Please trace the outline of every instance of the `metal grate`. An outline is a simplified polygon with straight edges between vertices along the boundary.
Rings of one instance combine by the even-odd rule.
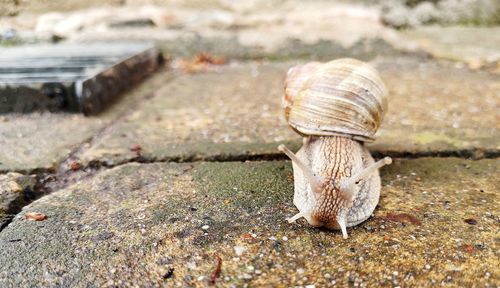
[[[162,60],[161,54],[152,44],[136,43],[96,43],[92,44],[69,44],[25,46],[6,48],[0,48],[0,113],[19,112],[25,113],[40,110],[82,112],[86,114],[94,114],[101,111],[122,92],[132,86],[157,69]]]

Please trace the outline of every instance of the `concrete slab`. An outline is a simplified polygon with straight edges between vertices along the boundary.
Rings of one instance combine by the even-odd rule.
[[[292,204],[293,182],[291,162],[259,162],[127,164],[90,175],[84,180],[40,199],[27,206],[0,234],[0,286],[5,287],[34,286],[205,286],[212,281],[219,286],[303,285],[416,286],[446,285],[459,286],[494,286],[498,281],[497,232],[498,220],[495,214],[500,182],[493,176],[500,168],[498,160],[471,161],[454,158],[426,158],[415,160],[397,160],[382,171],[383,189],[380,203],[372,218],[349,231],[351,237],[344,241],[339,233],[310,228],[302,219],[296,224],[288,224],[284,219],[297,212]],[[44,221],[26,221],[23,216],[29,212],[44,213],[48,218]]]
[[[467,63],[470,67],[476,69],[485,67],[491,68],[498,73],[500,72],[500,53],[498,48],[500,45],[500,27],[496,26],[488,27],[476,27],[454,26],[448,27],[431,26],[427,27],[420,27],[416,29],[403,32],[400,37],[405,40],[399,43],[393,42],[396,47],[416,45],[421,50],[425,51],[438,58],[448,59]]]
[[[89,114],[97,114],[103,111],[121,95],[134,87],[142,80],[151,74],[160,66],[162,59],[160,52],[151,42],[131,42],[111,43],[102,43],[33,45],[26,45],[19,47],[0,48],[0,114],[13,113],[28,113],[36,111],[44,111],[57,112],[62,111]]]
[[[165,160],[238,159],[276,154],[277,143],[287,143],[298,149],[301,138],[286,125],[280,103],[286,71],[291,63],[256,63],[228,65],[206,73],[181,76],[160,88],[155,97],[118,123],[91,146],[76,157],[85,163],[98,162],[107,165],[113,165],[135,159],[143,161]],[[378,58],[372,63],[378,67],[390,91],[389,109],[378,139],[369,147],[379,154],[404,155],[461,155],[465,156],[498,155],[499,127],[497,116],[500,103],[500,83],[494,75],[456,67],[449,63],[440,64],[420,58]],[[140,152],[133,149],[137,144],[141,147]]]
[[[168,73],[162,72],[146,81],[137,88],[126,94],[105,112],[93,117],[86,117],[79,115],[60,113],[8,114],[0,116],[0,171],[14,171],[27,172],[45,170],[54,170],[59,162],[65,159],[75,149],[90,139],[106,126],[135,106],[144,98],[153,94],[156,87],[164,83],[172,76]]]

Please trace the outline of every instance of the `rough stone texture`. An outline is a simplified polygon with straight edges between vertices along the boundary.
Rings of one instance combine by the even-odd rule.
[[[496,26],[492,27],[447,27],[431,26],[429,27],[422,27],[417,29],[405,31],[400,37],[406,39],[399,44],[393,43],[397,46],[406,46],[408,49],[412,44],[419,49],[426,51],[437,58],[441,58],[464,62],[470,67],[475,69],[483,67],[492,67],[497,74],[500,72],[500,52],[498,48],[500,45],[500,27]]]
[[[170,74],[163,71],[145,82],[136,89],[124,95],[106,111],[94,117],[86,117],[78,114],[58,113],[8,114],[0,115],[0,171],[18,171],[29,172],[35,170],[54,170],[59,162],[65,159],[69,153],[88,140],[106,126],[129,110],[139,101],[152,94],[155,88],[169,80]]]
[[[37,198],[34,191],[36,180],[32,177],[23,175],[18,173],[11,172],[6,174],[0,174],[0,231],[16,213],[33,198]]]
[[[302,219],[296,224],[289,224],[284,220],[296,212],[292,204],[293,179],[290,162],[241,162],[182,164],[128,164],[100,172],[80,182],[38,200],[26,207],[0,235],[0,287],[35,286],[114,286],[183,285],[206,286],[216,266],[217,255],[222,261],[220,277],[215,280],[221,286],[299,285],[335,283],[339,285],[387,285],[428,286],[432,285],[471,286],[495,286],[498,281],[497,205],[500,182],[493,176],[500,168],[498,160],[469,161],[453,158],[425,158],[416,160],[399,160],[382,170],[383,188],[381,200],[373,218],[348,231],[351,238],[342,240],[340,233],[310,228]],[[29,211],[47,214],[48,219],[41,222],[26,221],[23,215]],[[169,268],[175,269],[168,277]]]
[[[103,114],[89,118],[66,114],[0,115],[0,171],[35,172],[49,194],[31,203],[29,184],[34,178],[11,173],[0,176],[0,287],[42,287],[207,286],[213,279],[217,287],[306,286],[413,286],[498,287],[498,225],[500,133],[500,93],[497,28],[430,27],[400,32],[382,25],[376,8],[363,6],[369,2],[295,1],[158,0],[153,2],[164,6],[140,6],[149,0],[59,1],[22,1],[2,13],[22,13],[15,17],[0,17],[0,45],[35,40],[54,41],[66,37],[68,41],[115,39],[152,39],[173,56],[189,57],[200,52],[210,52],[230,58],[283,60],[287,63],[233,62],[194,74],[161,72]],[[291,225],[284,220],[298,212],[292,203],[293,177],[290,161],[233,162],[229,160],[264,160],[286,158],[275,149],[282,142],[297,150],[301,139],[286,125],[280,103],[287,67],[306,59],[326,60],[349,56],[371,61],[380,71],[390,91],[390,107],[377,139],[369,147],[376,157],[384,155],[411,157],[452,155],[485,159],[475,161],[453,158],[396,159],[392,165],[382,168],[382,196],[372,218],[348,231],[350,239],[343,240],[340,232],[314,229],[302,219]],[[43,221],[26,221],[26,212],[44,213],[48,218]],[[227,162],[167,163],[122,163],[128,162],[189,161],[210,160]],[[73,10],[95,7],[97,2],[115,6],[78,11]],[[30,14],[51,11],[55,7],[64,13]],[[217,272],[218,256],[221,261],[220,276]],[[408,55],[399,51],[418,52]]]
[[[111,165],[137,158],[138,153],[130,149],[135,145],[141,145],[140,156],[148,161],[170,159],[230,159],[253,155],[276,154],[277,143],[289,143],[296,149],[300,143],[299,137],[286,125],[280,103],[286,70],[291,64],[269,64],[251,63],[233,65],[205,73],[181,76],[161,88],[153,99],[132,113],[101,137],[88,149],[76,156],[85,163],[96,161]],[[379,138],[371,146],[374,151],[384,154],[401,155],[449,154],[471,156],[477,148],[479,156],[498,153],[499,133],[498,111],[500,103],[500,82],[491,74],[455,67],[449,63],[441,64],[423,59],[406,57],[402,58],[380,58],[372,63],[378,67],[389,90],[389,109],[381,129]]]

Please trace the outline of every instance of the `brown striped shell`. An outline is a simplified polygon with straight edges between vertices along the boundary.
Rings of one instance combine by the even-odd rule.
[[[375,133],[379,127],[387,109],[387,91],[377,71],[370,65],[359,60],[344,58],[325,63],[312,62],[307,64],[290,68],[288,72],[285,84],[285,94],[283,100],[283,105],[285,109],[285,115],[289,124],[294,130],[303,135],[331,136],[335,135],[346,136],[362,141],[373,141]]]

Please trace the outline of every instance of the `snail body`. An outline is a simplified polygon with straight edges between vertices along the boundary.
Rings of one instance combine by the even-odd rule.
[[[387,109],[386,89],[376,70],[367,64],[358,60],[345,58],[325,63],[314,62],[304,65],[290,68],[287,77],[283,104],[287,121],[291,128],[304,137],[303,145],[296,154],[281,144],[278,149],[286,154],[292,161],[294,173],[294,204],[300,212],[288,220],[292,223],[303,216],[311,226],[342,230],[343,238],[347,238],[347,227],[355,226],[369,218],[378,203],[381,185],[378,168],[393,162],[388,156],[376,163],[363,143],[372,141]]]

